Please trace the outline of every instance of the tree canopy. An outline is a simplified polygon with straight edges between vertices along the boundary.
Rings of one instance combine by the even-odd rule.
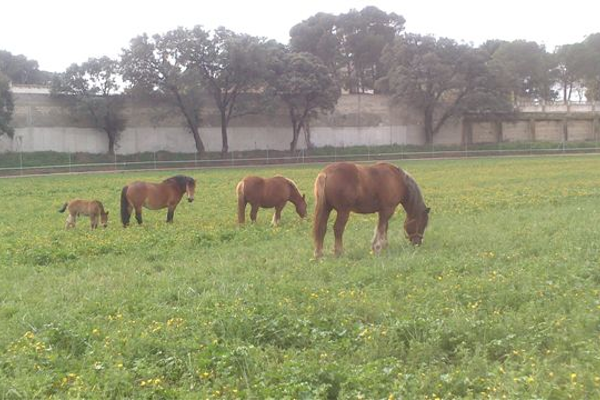
[[[308,52],[320,58],[338,80],[341,85],[351,93],[362,93],[374,90],[376,80],[384,76],[386,72],[380,60],[382,52],[386,45],[391,44],[404,28],[405,18],[394,13],[386,13],[373,6],[369,6],[360,11],[351,10],[347,13],[336,16],[329,14],[320,13],[294,26],[290,31],[290,46],[293,51],[300,52]]]
[[[44,71],[40,71],[37,61],[28,59],[22,55],[14,55],[8,51],[0,50],[0,72],[3,72],[13,84],[46,84],[50,82],[54,74]]]

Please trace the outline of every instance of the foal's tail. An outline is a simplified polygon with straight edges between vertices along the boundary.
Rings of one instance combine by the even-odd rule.
[[[236,187],[237,200],[238,206],[238,223],[240,224],[244,224],[245,222],[245,213],[246,203],[244,193],[244,180],[240,181]]]
[[[124,186],[121,193],[121,220],[124,227],[128,225],[130,220],[131,214],[129,210],[129,203],[126,195],[127,195],[128,186]]]
[[[321,247],[327,225],[327,216],[325,192],[326,175],[323,171],[317,175],[314,186],[315,203],[315,207],[313,231],[313,235],[316,243],[320,243]]]
[[[62,207],[62,208],[58,210],[58,212],[63,213],[64,213],[67,208],[68,204],[69,203],[65,202]]]

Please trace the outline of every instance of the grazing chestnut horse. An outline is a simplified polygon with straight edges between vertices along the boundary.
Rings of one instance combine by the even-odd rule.
[[[420,190],[413,178],[407,173],[394,165],[382,162],[369,166],[360,165],[347,162],[340,162],[329,165],[318,174],[314,187],[316,202],[313,232],[316,258],[321,257],[328,219],[332,210],[337,210],[337,217],[334,224],[335,254],[339,256],[343,251],[342,235],[351,211],[362,214],[378,212],[379,219],[372,242],[372,250],[378,254],[387,244],[388,221],[393,215],[398,204],[402,204],[406,212],[404,228],[409,240],[415,245],[420,245],[428,222],[428,216],[430,209],[426,207]]]
[[[194,179],[189,176],[178,175],[167,179],[158,184],[139,181],[131,183],[123,188],[121,194],[121,219],[124,227],[128,227],[132,211],[135,210],[135,217],[139,225],[142,224],[142,207],[153,210],[168,208],[167,217],[167,223],[173,222],[174,212],[184,193],[187,193],[188,202],[193,202],[196,183]]]
[[[296,207],[296,211],[301,218],[305,218],[307,213],[307,206],[304,195],[301,195],[295,183],[291,180],[282,176],[276,176],[272,178],[263,178],[256,176],[247,176],[238,183],[236,189],[238,204],[238,224],[245,224],[245,211],[247,203],[251,203],[251,210],[250,215],[252,222],[256,221],[257,214],[259,207],[266,208],[275,208],[275,213],[272,222],[275,226],[279,223],[281,216],[281,212],[288,201],[292,202]]]

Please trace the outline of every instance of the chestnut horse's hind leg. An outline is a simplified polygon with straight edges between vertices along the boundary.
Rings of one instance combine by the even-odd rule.
[[[389,224],[389,220],[393,214],[394,210],[383,210],[379,212],[379,217],[378,224],[375,229],[375,233],[372,242],[372,250],[378,254],[383,248],[387,247],[388,243],[387,238],[387,233]]]
[[[135,206],[135,217],[138,224],[142,224],[143,220],[142,219],[142,208],[141,206],[137,206],[136,208]]]
[[[338,209],[336,219],[334,225],[334,233],[335,239],[334,252],[337,257],[343,253],[343,245],[342,238],[345,227],[349,217],[350,211],[339,211]]]
[[[327,223],[332,209],[324,204],[324,209],[316,214],[315,212],[315,217],[313,230],[315,251],[314,252],[314,257],[318,258],[322,257],[323,253],[324,239],[326,233],[327,227]]]
[[[251,210],[250,214],[251,220],[252,222],[256,222],[258,209],[259,209],[258,205],[251,204]]]

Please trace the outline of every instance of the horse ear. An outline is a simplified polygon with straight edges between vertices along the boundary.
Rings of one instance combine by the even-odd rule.
[[[431,209],[432,208],[427,207],[425,210],[425,211],[428,215],[429,213]]]

